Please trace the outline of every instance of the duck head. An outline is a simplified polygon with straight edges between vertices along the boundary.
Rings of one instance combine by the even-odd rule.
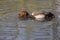
[[[18,17],[21,19],[27,19],[29,15],[29,13],[27,11],[23,10],[19,12]]]

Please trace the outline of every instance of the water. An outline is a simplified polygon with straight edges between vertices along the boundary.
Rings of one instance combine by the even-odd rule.
[[[54,22],[53,21],[39,22],[39,21],[35,21],[35,20],[20,20],[18,19],[18,12],[17,11],[21,10],[22,8],[28,8],[26,10],[28,10],[30,13],[36,10],[36,9],[39,10],[39,9],[42,9],[46,11],[47,10],[47,11],[51,11],[52,6],[51,6],[52,4],[50,3],[51,1],[48,0],[46,4],[46,1],[44,3],[41,4],[40,2],[37,2],[40,1],[40,0],[37,0],[35,1],[33,0],[33,1],[28,1],[29,2],[25,1],[25,4],[24,4],[24,1],[20,2],[20,1],[14,0],[13,1],[11,0],[9,1],[7,0],[7,1],[5,1],[6,3],[2,2],[3,4],[1,4],[1,6],[0,6],[3,10],[0,11],[6,13],[1,16],[0,16],[0,40],[53,40],[53,30],[52,30],[53,25],[52,25]],[[27,4],[25,5],[25,4]],[[42,0],[41,0],[42,1]],[[48,1],[49,1],[49,2]],[[12,3],[11,3],[12,2]],[[7,3],[7,4],[6,3]],[[2,7],[1,6],[2,6]],[[6,7],[6,8],[5,8]],[[59,33],[58,34],[59,34]]]
[[[7,15],[3,15],[3,17],[0,22],[1,28],[0,29],[1,33],[0,34],[1,36],[0,37],[2,37],[2,39],[7,40],[14,40],[12,39],[17,40],[42,40],[40,39],[45,40],[43,39],[47,40],[50,39],[48,40],[52,40],[53,37],[51,36],[53,35],[52,28],[52,23],[54,22],[50,21],[42,22],[31,20],[20,20],[16,17],[18,16],[16,16],[18,14],[14,12],[14,13],[8,14]],[[16,15],[13,15],[15,14],[16,14]],[[9,18],[6,18],[7,17]],[[11,17],[12,17],[12,18],[11,19]],[[17,19],[17,20],[16,21],[16,19]]]

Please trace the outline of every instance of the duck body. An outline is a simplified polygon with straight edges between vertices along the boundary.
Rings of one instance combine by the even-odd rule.
[[[46,20],[45,19],[45,15],[43,11],[35,11],[37,12],[33,12],[32,14],[35,18],[35,20],[42,21]]]
[[[43,21],[45,17],[46,16],[42,14],[40,15],[35,16],[36,20]]]
[[[27,11],[23,10],[19,12],[18,17],[19,19],[23,20],[27,19],[31,19],[39,21],[46,21],[44,20],[49,21],[51,21],[54,17],[55,19],[55,15],[53,13],[49,12],[41,11],[42,10],[38,11],[35,11],[30,15]]]

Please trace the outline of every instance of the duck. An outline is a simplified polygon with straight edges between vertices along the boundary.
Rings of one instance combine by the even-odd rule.
[[[24,20],[25,19],[29,19],[27,18],[31,15],[25,10],[21,10],[20,12],[19,10],[18,17],[18,18]]]
[[[48,12],[46,13],[45,14],[45,20],[50,21],[55,18],[55,16],[52,12]]]
[[[45,11],[39,10],[40,11],[36,11],[32,12],[32,16],[36,17],[35,18],[35,20],[43,22],[41,21],[45,21]]]

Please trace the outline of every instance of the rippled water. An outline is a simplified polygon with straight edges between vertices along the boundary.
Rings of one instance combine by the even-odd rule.
[[[20,9],[22,9],[22,8],[28,8],[26,10],[28,10],[31,13],[32,11],[35,11],[36,9],[39,10],[39,9],[44,9],[44,10],[51,11],[52,9],[51,8],[53,7],[51,6],[52,4],[50,3],[51,2],[51,0],[48,0],[47,3],[44,2],[44,3],[41,4],[40,1],[42,2],[42,1],[46,1],[46,0],[35,0],[35,1],[33,0],[33,1],[31,1],[29,0],[29,1],[28,0],[24,2],[24,1],[21,1],[21,2],[18,1],[17,0],[14,1],[14,0],[13,1],[11,0],[9,1],[7,0],[7,1],[3,2],[3,4],[1,4],[0,8],[1,12],[5,13],[2,16],[0,16],[0,40],[52,40],[53,39],[53,30],[52,30],[53,24],[54,22],[52,21],[39,22],[39,21],[35,21],[35,20],[20,20],[18,19],[18,12],[16,12],[16,11],[19,11]],[[58,28],[58,33],[57,33],[59,35],[59,27],[60,27],[60,24]],[[15,12],[12,12],[12,11],[15,11]],[[58,20],[60,20],[60,18]],[[7,2],[7,3],[4,3]],[[29,2],[27,3],[27,2]],[[3,5],[3,4],[5,4]],[[46,5],[46,4],[48,4]],[[3,8],[1,9],[1,8]],[[9,13],[9,12],[11,12]],[[58,39],[59,40],[59,38]],[[49,1],[49,2],[48,2]],[[25,3],[26,2],[26,3]],[[11,4],[10,4],[11,3]],[[25,3],[25,4],[24,3]],[[6,8],[5,8],[6,7]],[[59,17],[60,17],[60,16]],[[58,37],[59,37],[59,36]]]
[[[10,13],[2,16],[2,18],[0,22],[0,27],[1,25],[0,32],[0,39],[3,40],[14,40],[12,39],[17,40],[39,40],[40,37],[42,40],[44,40],[43,38],[46,38],[44,39],[47,40],[49,40],[47,39],[52,40],[52,34],[53,36],[52,27],[53,21],[39,22],[40,21],[30,20],[19,20],[17,16],[17,13],[16,12],[12,13],[10,15]],[[7,17],[8,17],[8,18],[7,19]]]

